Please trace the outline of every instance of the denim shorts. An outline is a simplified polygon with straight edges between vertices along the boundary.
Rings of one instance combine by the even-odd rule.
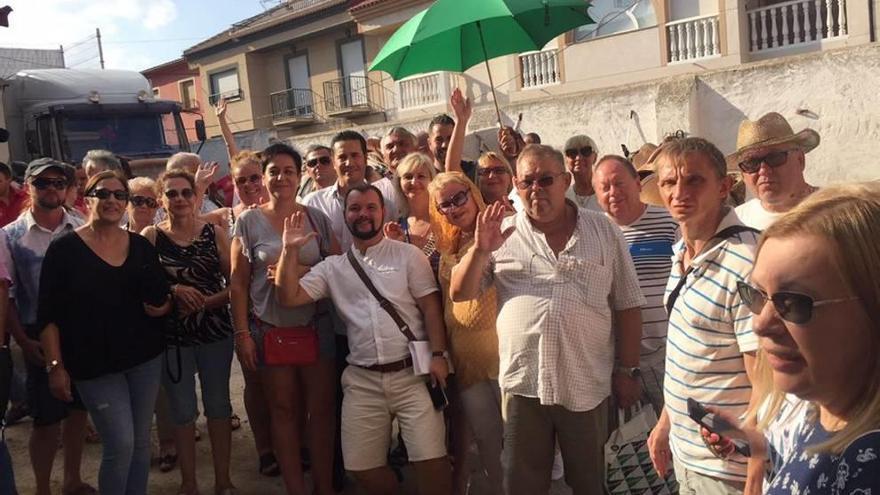
[[[261,368],[266,366],[264,356],[264,333],[273,327],[269,324],[255,318],[251,318],[249,323],[251,336],[255,344],[257,359],[257,366]],[[331,331],[317,331],[318,341],[318,356],[320,360],[328,359],[333,360],[336,354],[336,335]]]
[[[220,341],[192,346],[180,347],[181,367],[180,382],[175,384],[171,380],[167,370],[163,370],[162,381],[168,396],[172,420],[179,427],[194,421],[198,415],[198,409],[195,385],[195,376],[198,372],[205,417],[212,419],[230,418],[232,412],[229,386],[233,347],[233,340],[231,336]],[[176,351],[169,350],[169,361],[172,371],[176,372]]]

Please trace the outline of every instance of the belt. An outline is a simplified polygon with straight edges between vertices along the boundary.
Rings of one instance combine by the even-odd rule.
[[[413,366],[413,362],[411,356],[398,361],[387,363],[368,366],[355,365],[361,368],[382,373],[390,373],[400,371]]]

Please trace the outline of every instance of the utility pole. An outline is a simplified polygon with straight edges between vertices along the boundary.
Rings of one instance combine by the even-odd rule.
[[[105,64],[103,54],[100,29],[96,27],[96,34],[97,44],[99,55],[100,65],[101,69],[105,69]]]

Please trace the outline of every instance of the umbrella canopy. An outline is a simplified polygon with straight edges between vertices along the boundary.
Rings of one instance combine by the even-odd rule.
[[[542,49],[553,38],[574,28],[594,22],[587,13],[588,4],[587,0],[437,0],[434,4],[405,23],[394,33],[376,57],[370,69],[386,72],[395,80],[417,74],[442,70],[462,72],[477,64],[499,56]]]

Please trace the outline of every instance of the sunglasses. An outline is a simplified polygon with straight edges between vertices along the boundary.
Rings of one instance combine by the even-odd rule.
[[[766,163],[771,168],[775,168],[784,164],[788,160],[789,151],[775,151],[762,156],[748,159],[743,161],[738,164],[739,168],[745,173],[756,173],[760,168],[762,163]]]
[[[85,196],[90,197],[96,198],[100,200],[108,200],[112,195],[117,201],[127,202],[129,199],[129,192],[122,190],[111,190],[102,188],[100,189],[96,189],[90,193]]]
[[[565,156],[572,160],[577,158],[579,155],[584,157],[588,157],[592,155],[594,151],[591,146],[587,146],[576,149],[578,148],[573,149],[569,149],[565,150]]]
[[[449,200],[438,203],[437,206],[438,211],[444,214],[448,213],[452,209],[460,207],[467,203],[469,190],[466,189],[459,192],[452,196]]]
[[[526,179],[522,180],[516,179],[515,182],[518,189],[523,190],[530,189],[535,183],[541,188],[546,188],[552,186],[554,183],[556,178],[568,173],[566,172],[562,172],[558,174],[545,176],[535,179]]]
[[[329,165],[331,162],[331,157],[321,156],[323,157],[315,158],[311,159],[306,162],[306,166],[309,168],[316,168],[319,164],[325,166]]]
[[[189,188],[184,188],[186,189],[178,190],[171,189],[164,191],[165,197],[170,200],[174,200],[180,196],[188,200],[192,198],[195,194],[193,190]]]
[[[158,204],[157,200],[151,197],[139,196],[132,196],[130,199],[131,204],[136,207],[140,207],[145,205],[149,208],[157,208]]]
[[[816,301],[812,297],[802,294],[787,292],[778,292],[770,296],[765,292],[746,283],[739,281],[737,285],[737,292],[750,311],[755,314],[759,314],[763,309],[768,299],[772,302],[775,310],[783,320],[796,324],[806,324],[811,320],[813,311],[815,307],[851,301],[858,299],[857,297],[830,299]]]
[[[44,190],[50,187],[56,190],[65,190],[68,186],[68,181],[63,178],[36,178],[31,181],[31,184],[38,190]]]
[[[480,177],[485,177],[487,178],[493,175],[497,176],[504,175],[508,173],[508,168],[501,166],[495,167],[479,168],[477,172]]]
[[[259,184],[262,180],[262,175],[258,174],[253,174],[249,176],[243,176],[237,177],[233,180],[237,186],[242,186],[248,183]]]

